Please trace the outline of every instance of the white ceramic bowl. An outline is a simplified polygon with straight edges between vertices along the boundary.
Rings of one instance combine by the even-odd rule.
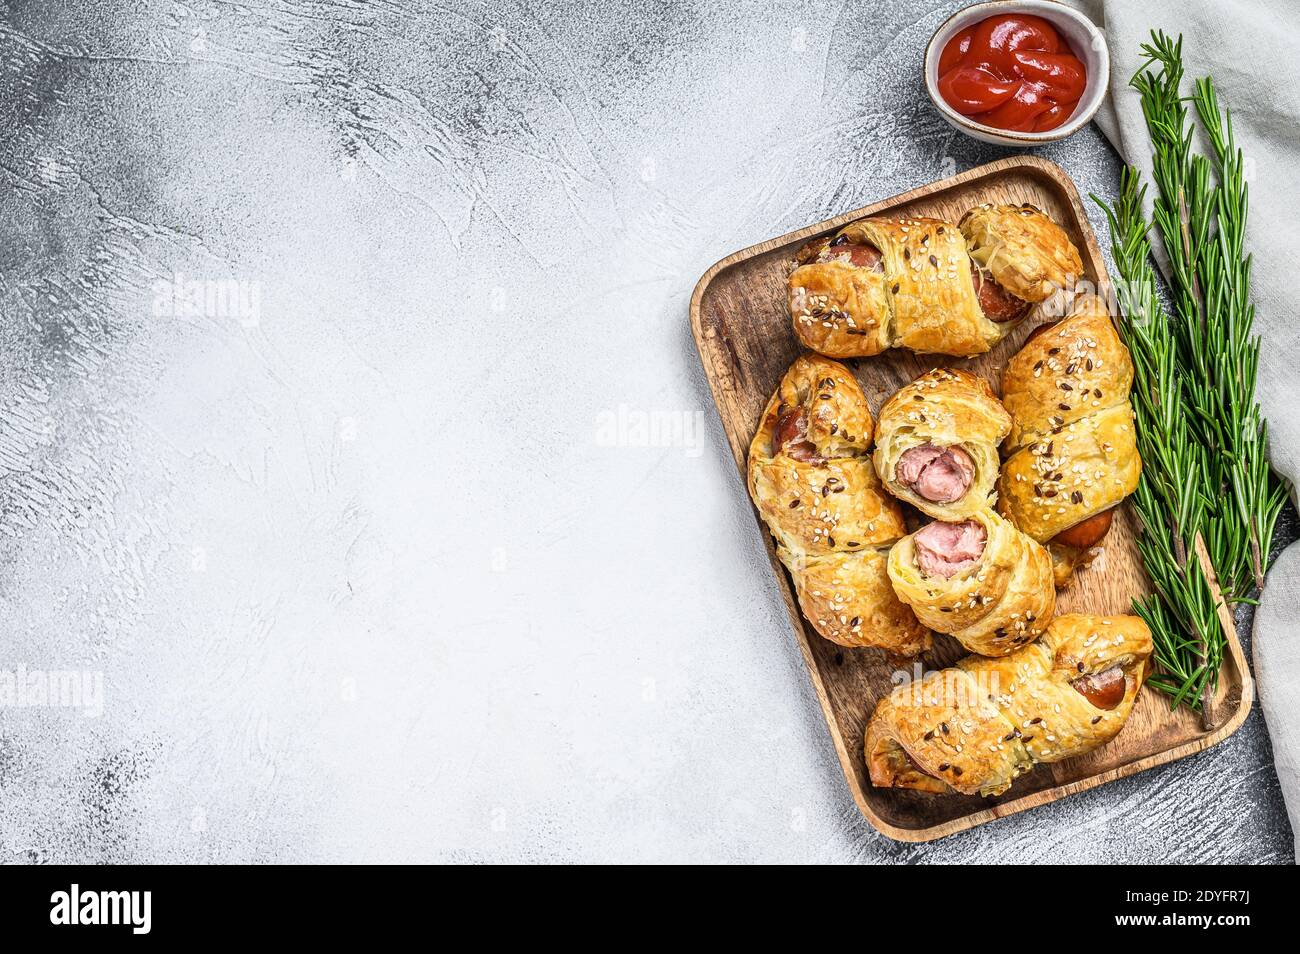
[[[995,0],[976,4],[958,11],[939,27],[927,46],[924,65],[927,91],[936,108],[952,126],[977,139],[1009,146],[1028,146],[1060,140],[1072,134],[1092,119],[1107,93],[1109,84],[1109,54],[1104,34],[1087,17],[1066,5],[1048,0]],[[1072,116],[1056,129],[1043,132],[1023,132],[1003,130],[979,123],[957,112],[943,100],[938,89],[938,64],[944,48],[957,33],[991,16],[1013,13],[1033,14],[1050,21],[1084,62],[1087,73],[1085,90]]]

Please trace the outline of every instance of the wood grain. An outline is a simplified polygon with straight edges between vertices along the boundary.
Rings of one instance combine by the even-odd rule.
[[[861,749],[865,724],[877,701],[912,664],[888,659],[879,650],[846,650],[819,637],[801,618],[787,573],[777,560],[770,536],[755,512],[755,527],[767,543],[771,563],[854,799],[867,819],[884,834],[902,841],[925,841],[970,828],[1189,755],[1221,741],[1242,724],[1253,702],[1253,684],[1227,609],[1219,614],[1229,645],[1215,701],[1217,727],[1206,731],[1197,716],[1182,709],[1171,712],[1165,699],[1152,690],[1144,691],[1126,727],[1113,742],[1085,756],[1037,768],[1000,797],[938,796],[871,786]],[[1081,251],[1086,275],[1104,294],[1108,284],[1103,259],[1076,188],[1061,167],[1036,157],[1021,156],[1001,160],[731,254],[708,270],[695,287],[690,309],[693,333],[737,467],[744,473],[746,452],[763,406],[788,366],[802,350],[793,333],[784,295],[794,251],[804,242],[869,214],[916,214],[956,221],[971,207],[983,202],[1034,203],[1063,226]],[[1125,503],[1107,536],[1104,554],[1059,594],[1058,612],[1126,613],[1133,599],[1150,591],[1134,542],[1135,516]],[[1042,317],[1037,310],[989,354],[967,359],[895,351],[851,362],[874,413],[897,388],[935,366],[955,366],[983,375],[997,389],[1002,366]],[[944,666],[963,654],[955,642],[941,635],[926,665]]]

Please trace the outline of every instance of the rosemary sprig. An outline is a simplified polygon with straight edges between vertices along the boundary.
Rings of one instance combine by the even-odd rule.
[[[1236,147],[1230,113],[1220,110],[1212,77],[1203,77],[1194,84],[1193,103],[1211,145],[1217,181],[1213,196],[1218,238],[1207,248],[1202,271],[1207,311],[1220,317],[1224,346],[1217,369],[1219,415],[1225,434],[1235,439],[1229,459],[1230,506],[1241,536],[1225,540],[1225,570],[1230,576],[1236,594],[1263,587],[1275,525],[1286,498],[1285,485],[1268,466],[1266,425],[1254,396],[1260,339],[1252,335],[1254,308],[1249,296],[1251,257],[1244,252],[1244,229],[1249,202],[1241,151]],[[1233,539],[1245,538],[1245,545],[1233,545]]]
[[[1149,226],[1142,211],[1146,189],[1137,170],[1128,167],[1122,174],[1119,199],[1112,208],[1094,196],[1110,221],[1113,257],[1122,280],[1116,284],[1119,328],[1133,358],[1135,372],[1132,392],[1138,448],[1144,467],[1133,501],[1142,525],[1137,546],[1156,593],[1134,603],[1134,610],[1152,629],[1158,671],[1148,683],[1171,697],[1171,705],[1182,703],[1200,711],[1208,723],[1213,717],[1211,702],[1225,645],[1211,588],[1195,552],[1195,542],[1205,523],[1207,466],[1205,448],[1194,436],[1176,331],[1161,305],[1150,260]]]
[[[1211,78],[1196,81],[1191,99],[1211,147],[1213,159],[1191,152],[1192,132],[1186,101],[1182,96],[1182,42],[1155,30],[1150,43],[1142,45],[1144,64],[1130,82],[1139,92],[1153,147],[1153,173],[1158,192],[1153,204],[1153,216],[1169,259],[1180,358],[1187,372],[1186,391],[1195,435],[1205,450],[1211,512],[1203,530],[1206,546],[1227,601],[1244,602],[1253,588],[1262,587],[1273,531],[1286,491],[1267,465],[1265,425],[1254,397],[1259,343],[1252,333],[1254,311],[1249,296],[1250,258],[1244,252],[1243,235],[1249,201],[1241,154],[1234,141],[1230,115],[1220,111]]]
[[[1241,153],[1234,141],[1230,113],[1220,110],[1212,79],[1197,80],[1191,101],[1210,144],[1212,159],[1193,152],[1188,100],[1182,96],[1182,41],[1153,30],[1151,42],[1142,46],[1144,62],[1129,83],[1138,91],[1153,147],[1153,176],[1156,186],[1151,223],[1142,214],[1146,189],[1136,168],[1123,171],[1119,199],[1112,207],[1093,196],[1109,218],[1119,282],[1120,329],[1135,362],[1133,398],[1143,473],[1133,501],[1142,523],[1137,546],[1156,592],[1133,606],[1152,629],[1159,672],[1148,682],[1178,703],[1200,710],[1207,727],[1213,724],[1212,701],[1225,646],[1214,593],[1195,545],[1201,540],[1226,602],[1248,602],[1252,588],[1262,587],[1276,521],[1285,499],[1285,487],[1266,462],[1266,427],[1254,395],[1260,341],[1252,333],[1254,310],[1249,295],[1251,259],[1243,250],[1248,198]],[[1172,316],[1162,307],[1150,261],[1153,223],[1169,260]]]

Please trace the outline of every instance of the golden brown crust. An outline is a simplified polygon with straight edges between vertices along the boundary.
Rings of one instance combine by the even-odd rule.
[[[1084,295],[1075,301],[1068,316],[1043,332],[1034,336],[1007,362],[1002,375],[1002,402],[1014,422],[1005,447],[1009,453],[1050,435],[1054,429],[1106,409],[1128,402],[1134,372],[1131,356],[1119,337],[1102,300],[1094,295]]]
[[[940,576],[927,576],[917,563],[913,534],[901,539],[890,551],[888,566],[890,579],[900,600],[910,606],[921,624],[956,638],[967,650],[989,656],[1007,656],[1039,636],[1052,619],[1055,609],[1055,589],[1051,557],[1044,548],[989,509],[969,518],[983,526],[987,537],[982,555],[974,564],[946,579]]]
[[[1003,374],[1003,401],[1014,422],[1004,448],[1008,453],[998,484],[998,509],[1032,538],[1046,544],[1059,534],[1116,505],[1136,489],[1141,470],[1129,394],[1133,376],[1132,361],[1100,300],[1089,295],[1077,302],[1069,317],[1029,341],[1009,362]],[[1062,546],[1057,556],[1058,578],[1067,581],[1084,550]]]
[[[801,265],[790,276],[788,287],[788,302],[795,334],[804,345],[824,355],[837,358],[875,355],[890,347],[890,314],[883,273],[841,262],[824,262]]]
[[[884,491],[867,458],[828,459],[823,463],[806,463],[782,455],[774,459],[751,458],[751,484],[762,514],[779,542],[793,550],[804,551],[813,556],[831,552],[890,544],[906,531],[900,508]]]
[[[1057,290],[1067,288],[1082,274],[1082,262],[1078,251],[1063,229],[1038,209],[1028,204],[1019,206],[986,204],[971,210],[962,218],[960,228],[966,240],[971,258],[1007,291],[1018,298],[1033,303],[1043,302]]]
[[[1061,589],[1066,586],[1076,570],[1090,565],[1098,552],[1098,547],[1085,550],[1053,542],[1046,545],[1053,562],[1053,573],[1056,586]]]
[[[850,223],[833,236],[809,241],[796,255],[787,295],[795,334],[807,347],[831,357],[872,356],[894,346],[921,352],[969,356],[984,353],[1009,332],[1023,312],[1001,312],[1013,320],[994,321],[1000,314],[985,315],[971,275],[977,267],[986,281],[996,282],[1011,301],[1041,302],[1082,274],[1081,257],[1063,230],[1040,211],[1029,206],[988,206],[971,210],[959,225],[925,217],[870,218]],[[834,254],[833,243],[874,247],[882,258]]]
[[[999,468],[999,445],[1011,429],[1011,418],[982,378],[960,369],[935,369],[921,376],[895,393],[882,407],[876,424],[873,463],[885,487],[894,495],[932,517],[950,521],[960,520],[992,505]],[[962,498],[947,504],[930,501],[896,479],[898,461],[908,449],[926,444],[938,447],[959,447],[970,459],[975,470],[970,484]]]
[[[750,494],[776,541],[778,555],[791,574],[803,612],[821,636],[845,646],[877,646],[899,654],[914,655],[930,647],[930,635],[893,593],[884,570],[885,549],[906,532],[900,506],[882,488],[868,457],[873,423],[867,402],[851,372],[837,362],[807,354],[793,362],[768,404],[750,447],[748,469]]]
[[[970,261],[961,232],[951,223],[920,217],[900,220],[868,219],[845,226],[843,233],[876,246],[883,255],[885,286],[892,312],[892,345],[920,352],[967,356],[985,353],[1010,330],[987,319],[980,308],[970,276]]]
[[[1015,453],[1004,462],[999,484],[999,510],[1032,538],[1045,543],[1063,531],[1096,514],[1117,504],[1136,489],[1142,466],[1136,449],[1132,410],[1127,402],[1075,422]]]
[[[890,583],[887,571],[887,550],[867,548],[849,555],[837,553],[819,557],[810,557],[801,564],[801,572],[792,573],[801,609],[817,631],[827,639],[848,647],[880,646],[900,655],[914,656],[930,648],[931,637],[908,607],[898,600]]]
[[[878,704],[865,733],[865,756],[873,785],[943,793],[998,795],[1037,763],[1055,762],[1089,752],[1114,738],[1128,719],[1142,685],[1153,648],[1148,627],[1136,616],[1103,617],[1073,614],[1057,617],[1040,640],[1000,660],[970,656],[912,686],[900,686]],[[1073,685],[1080,680],[1108,673],[1117,668],[1124,679],[1122,694],[1110,708],[1099,707]]]

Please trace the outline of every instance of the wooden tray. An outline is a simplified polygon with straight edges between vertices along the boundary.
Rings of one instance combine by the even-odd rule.
[[[1170,713],[1164,696],[1144,690],[1127,725],[1113,742],[1086,756],[1036,768],[1000,797],[940,796],[871,786],[862,750],[865,724],[878,699],[890,690],[895,665],[876,649],[846,650],[824,639],[803,622],[788,576],[776,557],[769,532],[754,513],[847,780],[859,809],[880,832],[902,841],[926,841],[954,833],[1195,753],[1224,739],[1242,724],[1253,701],[1253,684],[1229,613],[1221,605],[1220,620],[1229,643],[1215,706],[1217,727],[1207,732],[1198,716],[1183,709]],[[807,240],[872,214],[919,214],[957,221],[967,209],[982,202],[1034,203],[1064,227],[1082,253],[1086,277],[1106,289],[1105,265],[1076,188],[1062,168],[1034,156],[1007,158],[734,253],[710,268],[696,286],[689,309],[695,339],[744,488],[745,457],[761,412],[783,373],[802,349],[793,334],[785,298],[785,285],[794,251]],[[1118,512],[1101,557],[1059,593],[1058,612],[1127,613],[1133,598],[1151,591],[1134,543],[1135,519],[1127,503]],[[969,359],[895,351],[852,362],[874,414],[894,390],[936,365],[963,367],[985,376],[996,389],[1002,367],[1042,317],[1033,313],[989,354]],[[956,642],[941,636],[927,662],[944,666],[963,654]]]

